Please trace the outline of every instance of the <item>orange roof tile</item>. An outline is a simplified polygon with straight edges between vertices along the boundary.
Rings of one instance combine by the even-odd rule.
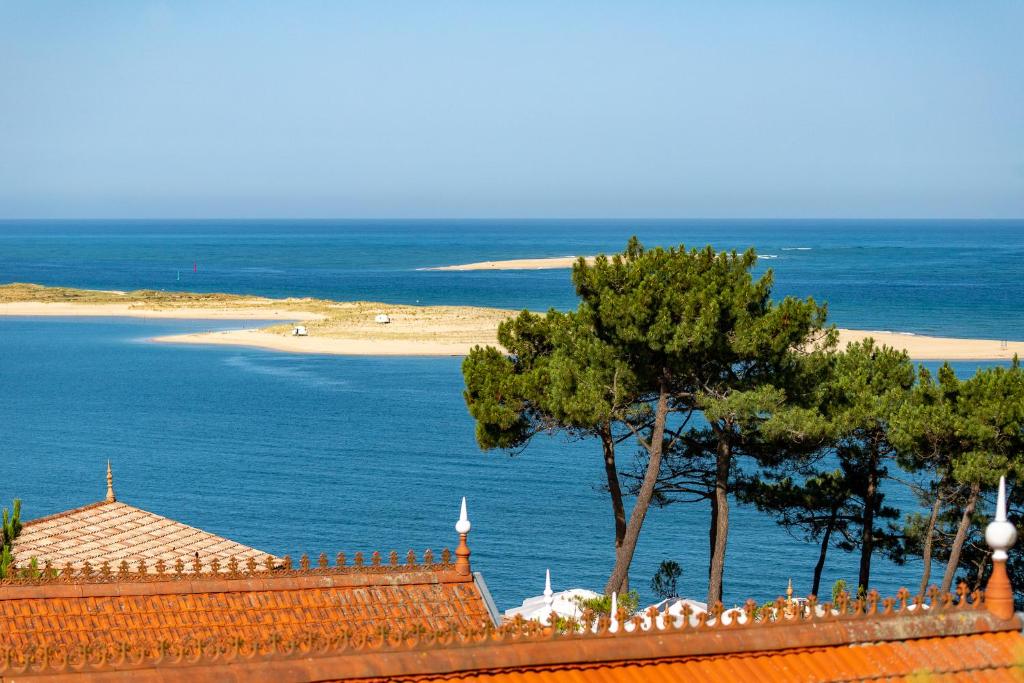
[[[211,639],[242,640],[252,642],[314,635],[324,637],[372,632],[383,628],[400,631],[479,627],[492,621],[483,594],[473,576],[457,572],[447,552],[441,564],[382,565],[376,553],[373,565],[271,570],[260,570],[251,561],[245,569],[233,561],[226,572],[217,562],[199,573],[153,573],[144,567],[142,572],[92,572],[0,581],[0,647],[25,648],[41,645],[69,647],[100,642],[116,645]]]
[[[1024,681],[1024,639],[1018,631],[957,636],[764,652],[745,652],[720,655],[536,667],[418,676],[406,679],[414,681],[452,681],[498,683],[573,683],[577,682],[654,683],[661,681],[678,681],[718,683],[757,681],[764,683],[778,681],[787,683],[828,681],[901,680],[910,677],[929,682]]]
[[[69,564],[79,569],[87,562],[97,567],[106,561],[115,567],[123,560],[133,563],[143,559],[150,564],[160,560],[172,565],[178,558],[191,563],[197,556],[204,565],[216,559],[224,563],[233,558],[243,562],[251,557],[263,563],[268,554],[233,541],[118,501],[106,501],[26,522],[13,547],[13,554],[19,566],[26,566],[33,557],[42,567],[47,561],[57,568]],[[279,558],[271,556],[278,563]]]
[[[687,619],[653,623],[646,631],[638,617],[611,634],[606,618],[592,631],[559,633],[533,622],[511,622],[498,627],[407,627],[398,623],[372,632],[326,634],[297,626],[285,636],[273,636],[276,619],[260,624],[258,641],[233,636],[140,643],[127,647],[109,639],[47,648],[0,647],[0,676],[22,679],[38,674],[65,681],[83,673],[99,680],[215,681],[227,678],[255,683],[278,681],[406,680],[413,681],[465,680],[552,683],[681,680],[706,681],[809,681],[896,680],[927,673],[930,680],[1024,681],[1024,642],[1018,617],[1002,618],[987,609],[980,595],[961,592],[959,602],[946,595],[910,601],[904,592],[897,600],[879,601],[876,595],[852,603],[813,609],[773,621],[755,621],[752,602],[745,622],[705,621],[695,626]],[[275,580],[291,590],[323,589],[325,581],[391,587],[403,568],[373,567],[371,572],[330,570],[287,572],[285,578],[251,577],[249,591],[257,594]],[[112,593],[111,584],[43,584],[21,587],[45,593],[58,589]],[[469,589],[474,582],[448,564],[433,569],[440,584],[450,580]],[[201,592],[218,592],[203,579],[185,581]],[[25,605],[17,618],[36,619],[39,605]],[[227,581],[213,577],[223,587],[223,600],[235,599]],[[184,612],[202,618],[206,605]],[[158,590],[168,582],[150,581]],[[311,609],[310,600],[302,600],[303,609]],[[98,596],[90,609],[103,604]],[[134,623],[147,623],[142,614]],[[1,590],[19,590],[11,584]]]

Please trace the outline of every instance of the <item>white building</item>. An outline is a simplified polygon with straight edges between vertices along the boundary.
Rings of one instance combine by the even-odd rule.
[[[547,624],[551,613],[555,612],[559,617],[579,619],[583,610],[579,603],[583,600],[602,597],[599,593],[581,588],[570,589],[554,593],[551,588],[550,569],[546,573],[545,588],[542,595],[525,599],[520,607],[508,609],[504,613],[504,620],[511,620],[519,616],[526,620],[535,620]]]

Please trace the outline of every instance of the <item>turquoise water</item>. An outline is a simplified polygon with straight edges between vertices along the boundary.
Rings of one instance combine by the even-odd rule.
[[[550,566],[556,589],[574,586],[601,587],[610,568],[612,524],[596,445],[542,437],[516,458],[478,451],[461,396],[460,359],[293,356],[257,350],[153,344],[145,340],[161,334],[253,324],[143,320],[0,318],[0,452],[5,468],[0,500],[21,496],[29,518],[101,499],[105,461],[112,458],[120,499],[275,553],[327,553],[453,546],[458,500],[469,498],[474,566],[483,572],[502,610],[543,589],[543,570]],[[0,279],[105,288],[176,287],[205,290],[494,305],[567,306],[573,302],[564,271],[516,273],[434,273],[414,270],[422,266],[490,259],[582,253],[619,246],[634,224],[265,223],[251,224],[56,223],[0,225]],[[786,287],[803,295],[828,292],[835,318],[851,326],[1021,338],[1021,223],[877,225],[842,224],[820,236],[805,224],[656,223],[636,229],[649,240],[688,231],[687,241],[739,246],[755,239]],[[725,590],[728,601],[774,596],[792,575],[797,591],[807,591],[817,548],[792,539],[752,508],[738,507],[733,512]],[[705,595],[707,515],[702,504],[651,511],[634,567],[634,583],[643,590],[660,559],[672,558],[684,565],[683,590],[698,599]],[[888,591],[917,582],[919,564],[896,567],[878,558],[873,574],[876,587]],[[824,581],[856,577],[856,558],[833,550]],[[928,316],[900,299],[927,300]],[[859,276],[851,263],[871,266],[871,277]],[[970,374],[978,364],[960,363],[957,371]],[[811,247],[790,256],[788,245]]]

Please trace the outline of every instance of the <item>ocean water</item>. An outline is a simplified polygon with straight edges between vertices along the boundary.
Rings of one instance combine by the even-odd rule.
[[[483,572],[502,610],[543,589],[544,570],[550,567],[556,589],[579,585],[600,589],[610,570],[613,528],[607,496],[599,490],[603,477],[599,446],[555,437],[537,439],[519,456],[479,452],[461,396],[460,359],[299,356],[247,349],[169,345],[147,342],[154,335],[209,329],[209,322],[96,319],[0,318],[0,416],[3,469],[2,501],[21,496],[26,517],[40,516],[102,499],[106,458],[112,459],[119,499],[277,554],[363,552],[454,547],[459,499],[466,495],[473,527],[470,539],[474,566]],[[732,513],[726,586],[729,600],[775,597],[792,577],[797,591],[807,591],[817,548],[795,540],[750,507],[736,506]],[[647,584],[661,559],[677,559],[684,568],[683,589],[701,599],[706,591],[706,506],[679,505],[650,512],[633,569],[634,583],[648,598]],[[918,564],[897,567],[879,558],[874,569],[876,587],[889,590],[917,582]],[[832,550],[824,583],[856,577],[856,557]],[[960,373],[972,374],[978,364],[959,363]]]
[[[541,310],[576,306],[567,271],[437,272],[418,268],[486,260],[619,252],[633,233],[649,245],[715,246],[721,249],[758,248],[760,270],[773,269],[777,295],[811,296],[829,302],[832,321],[847,327],[1000,339],[1024,339],[1024,308],[1019,305],[1024,288],[1024,221],[429,221],[0,221],[0,282],[20,281],[104,289],[169,289],[372,300],[400,303],[483,305]]]
[[[0,318],[0,456],[4,464],[0,500],[22,497],[29,518],[101,499],[106,458],[112,461],[120,499],[274,553],[363,552],[454,547],[459,497],[469,498],[473,565],[484,574],[501,610],[543,590],[544,569],[550,567],[555,588],[602,586],[611,565],[612,522],[597,444],[541,437],[518,456],[479,452],[461,395],[460,359],[295,356],[258,350],[156,344],[146,340],[157,335],[256,324],[132,319]],[[1021,339],[1021,223],[832,225],[830,232],[802,224],[702,223],[611,224],[541,223],[63,223],[0,224],[0,280],[108,288],[155,287],[439,303],[467,303],[537,308],[573,305],[566,272],[435,273],[416,267],[490,259],[587,253],[619,246],[633,229],[651,244],[680,240],[739,247],[754,241],[776,271],[780,289],[829,299],[836,319],[848,326]],[[737,505],[732,514],[725,588],[727,601],[773,598],[792,576],[797,592],[807,592],[817,547],[792,538],[752,508]],[[650,600],[647,584],[661,559],[675,559],[684,566],[683,593],[701,599],[706,592],[707,506],[679,505],[650,512],[633,568],[634,585]],[[897,567],[880,558],[874,563],[873,584],[883,592],[917,584],[920,563]],[[832,550],[822,586],[856,576],[856,557]],[[958,363],[957,372],[971,374],[979,363]],[[924,314],[908,301],[923,301],[932,314]],[[893,498],[912,506],[898,490]]]

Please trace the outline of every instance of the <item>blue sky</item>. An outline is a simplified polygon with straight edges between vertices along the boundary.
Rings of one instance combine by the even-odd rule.
[[[204,2],[0,0],[0,217],[1024,217],[1024,2],[621,2]]]

